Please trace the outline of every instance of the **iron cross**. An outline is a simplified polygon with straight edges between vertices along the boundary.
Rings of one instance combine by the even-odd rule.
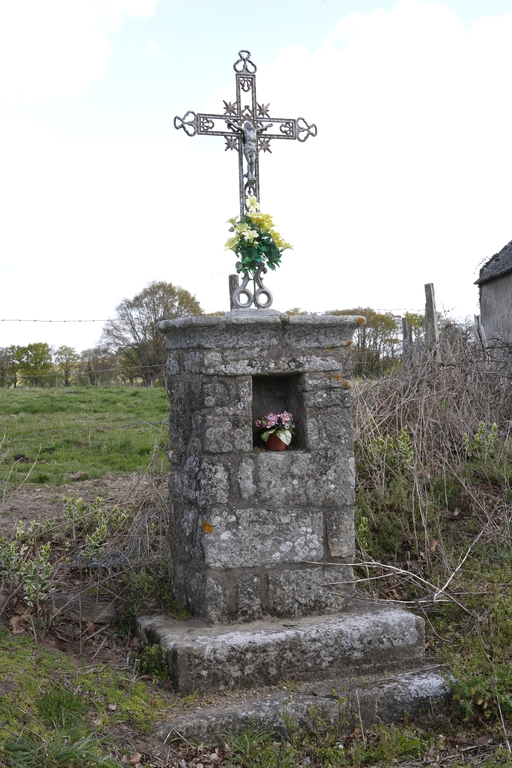
[[[258,104],[256,92],[256,66],[250,59],[250,51],[243,50],[238,53],[239,59],[234,63],[233,68],[236,74],[236,98],[234,102],[224,101],[224,115],[200,113],[189,111],[182,117],[176,116],[174,120],[175,129],[183,129],[188,136],[205,135],[224,136],[226,140],[226,149],[238,151],[240,211],[240,218],[245,214],[245,202],[247,194],[254,195],[260,202],[259,151],[271,151],[269,142],[273,139],[282,139],[306,141],[308,137],[317,135],[317,127],[313,124],[309,125],[302,117],[295,119],[271,118],[269,114],[269,104]]]

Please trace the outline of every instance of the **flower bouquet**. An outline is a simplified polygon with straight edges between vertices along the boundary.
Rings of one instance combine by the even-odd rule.
[[[255,426],[262,430],[261,435],[262,439],[266,444],[271,434],[273,434],[287,446],[291,443],[294,427],[292,414],[284,410],[281,414],[271,413],[267,414],[260,419],[255,420]]]
[[[227,222],[231,225],[229,231],[234,233],[233,237],[229,238],[226,244],[226,249],[233,250],[238,257],[235,267],[237,271],[245,274],[254,273],[259,269],[267,267],[274,271],[280,264],[282,252],[293,247],[275,230],[272,218],[269,214],[259,213],[260,206],[255,196],[248,196],[246,203],[247,213],[241,218],[234,217]]]

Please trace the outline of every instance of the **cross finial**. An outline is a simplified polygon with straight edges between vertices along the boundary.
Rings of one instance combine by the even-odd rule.
[[[282,139],[306,141],[308,137],[317,135],[317,125],[307,123],[302,116],[296,119],[274,118],[269,115],[269,104],[258,103],[256,92],[256,65],[250,60],[250,51],[242,50],[238,52],[239,59],[233,65],[236,82],[236,96],[234,102],[224,102],[224,115],[187,112],[183,117],[175,116],[174,121],[175,129],[183,129],[189,137],[197,134],[223,136],[226,138],[226,150],[237,150],[239,160],[239,191],[240,217],[245,214],[245,202],[248,195],[254,195],[260,202],[259,152],[271,152],[270,143],[271,139]]]

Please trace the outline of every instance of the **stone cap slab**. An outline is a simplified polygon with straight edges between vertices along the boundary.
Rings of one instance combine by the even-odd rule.
[[[311,315],[291,316],[284,313],[274,315],[266,314],[249,313],[245,315],[241,314],[220,316],[197,315],[159,321],[158,326],[159,330],[166,335],[168,349],[198,348],[209,349],[229,349],[254,340],[258,343],[263,343],[268,336],[281,337],[300,348],[315,347],[340,347],[349,345],[356,329],[366,321],[362,316]]]

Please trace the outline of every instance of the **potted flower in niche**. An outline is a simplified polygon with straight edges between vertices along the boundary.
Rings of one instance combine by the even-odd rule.
[[[294,428],[293,419],[293,415],[286,410],[279,414],[271,412],[267,414],[260,419],[255,419],[255,425],[261,432],[261,438],[266,444],[268,449],[276,451],[283,450],[291,443]]]

